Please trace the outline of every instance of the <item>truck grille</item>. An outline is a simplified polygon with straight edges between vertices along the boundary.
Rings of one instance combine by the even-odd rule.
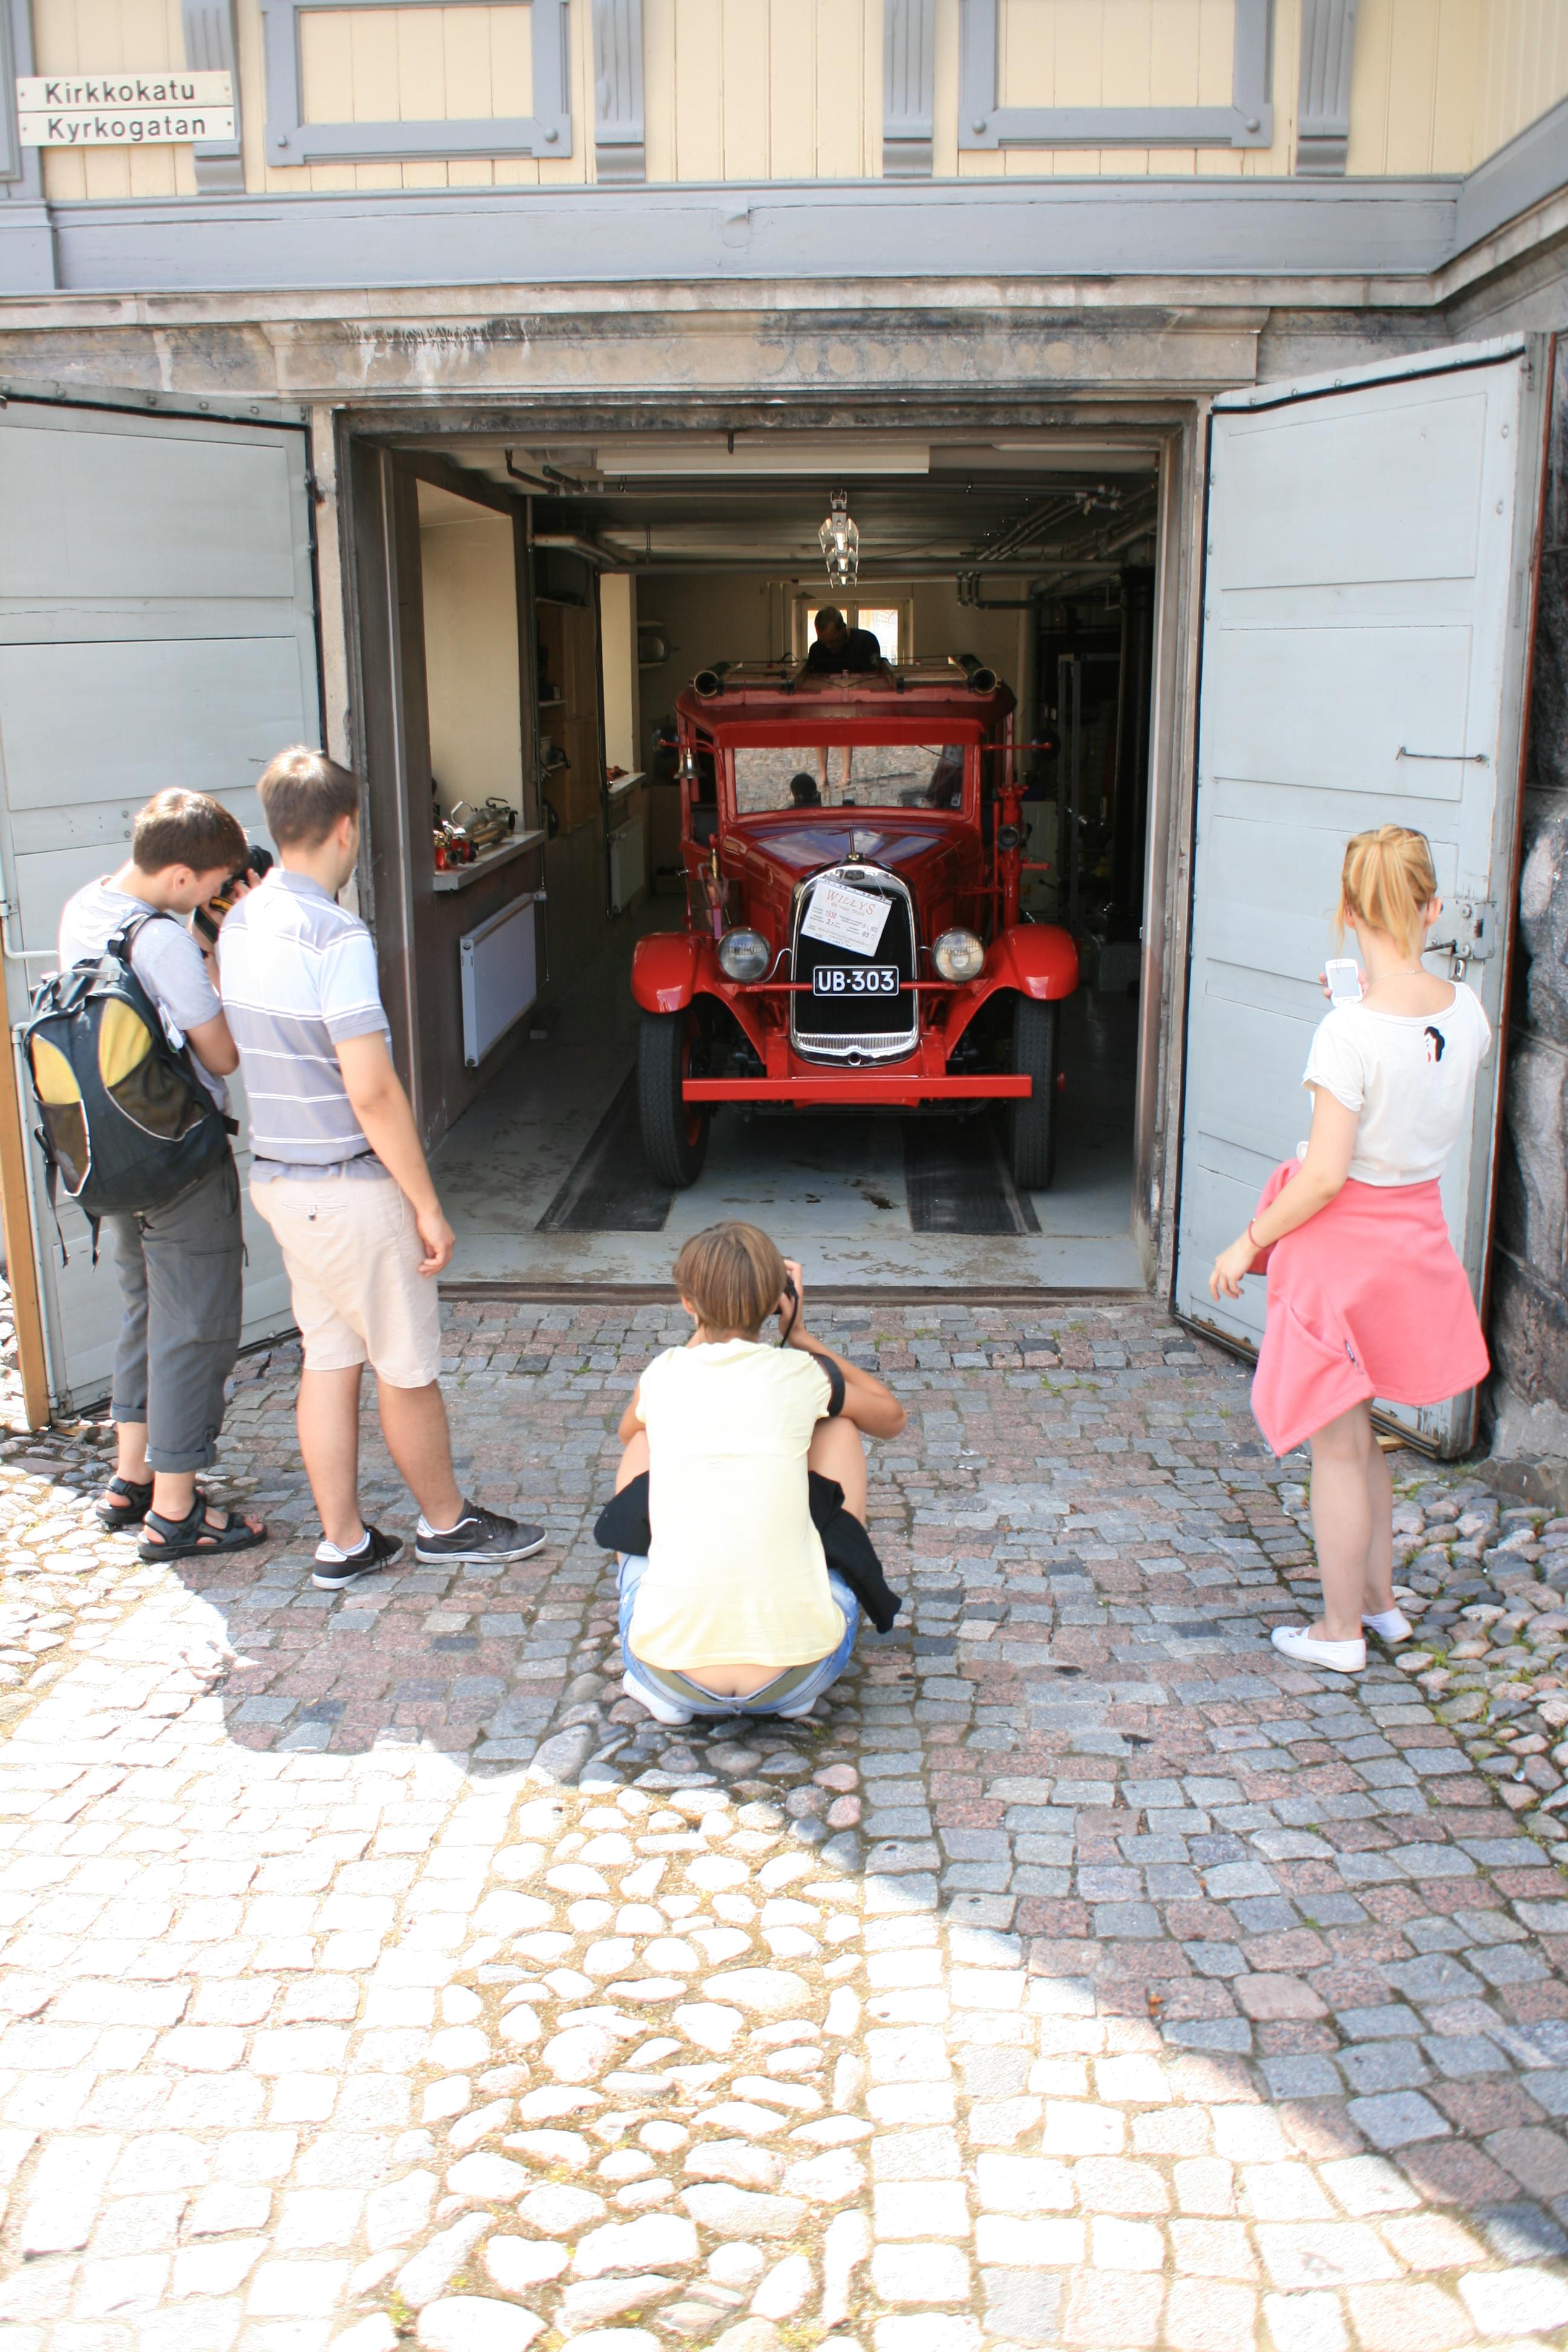
[[[817,969],[893,965],[903,983],[916,977],[916,938],[912,902],[906,884],[879,867],[852,862],[817,875],[796,889],[792,921],[793,978],[805,987],[790,996],[792,1042],[804,1057],[829,1061],[881,1061],[900,1058],[915,1049],[919,1034],[918,996],[904,985],[893,995],[849,1000],[820,997],[809,992]],[[889,909],[877,953],[867,957],[805,935],[801,928],[815,886],[825,878],[888,901]]]

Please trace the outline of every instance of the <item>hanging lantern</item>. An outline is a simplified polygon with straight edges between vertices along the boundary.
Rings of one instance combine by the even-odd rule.
[[[819,541],[831,584],[838,588],[854,584],[858,576],[859,530],[847,510],[847,492],[840,488],[831,493],[829,515],[820,527]]]

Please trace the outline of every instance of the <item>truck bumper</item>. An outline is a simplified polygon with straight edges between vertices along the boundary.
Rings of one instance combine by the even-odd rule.
[[[957,1076],[856,1070],[853,1074],[832,1072],[747,1079],[687,1079],[682,1086],[683,1101],[694,1104],[766,1102],[915,1105],[929,1101],[1027,1098],[1033,1081],[1026,1075]]]

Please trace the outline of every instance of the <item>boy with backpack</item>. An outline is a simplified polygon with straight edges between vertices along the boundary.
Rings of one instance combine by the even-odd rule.
[[[243,1252],[237,1174],[226,1135],[212,1118],[227,1119],[226,1076],[239,1066],[208,958],[187,927],[190,918],[226,890],[247,862],[246,836],[234,815],[205,794],[171,788],[157,794],[135,818],[130,858],[116,873],[78,890],[63,909],[58,940],[62,976],[106,957],[113,942],[122,940],[131,973],[164,1031],[158,1053],[136,1055],[144,1035],[133,1015],[121,1029],[135,1042],[102,1072],[107,1087],[117,1066],[134,1083],[138,1066],[151,1074],[148,1104],[175,1110],[172,1123],[198,1146],[201,1172],[159,1205],[107,1216],[125,1311],[114,1367],[110,1409],[117,1435],[117,1469],[97,1507],[99,1518],[112,1531],[142,1527],[141,1556],[148,1560],[244,1549],[264,1541],[263,1526],[207,1503],[195,1475],[213,1464],[224,1417],[226,1383],[240,1346]],[[194,1118],[182,1092],[182,1077],[211,1097]],[[30,1045],[37,1074],[40,1049]]]

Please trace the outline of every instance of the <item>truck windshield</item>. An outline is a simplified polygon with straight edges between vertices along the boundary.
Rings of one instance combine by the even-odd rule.
[[[938,745],[738,747],[732,752],[737,813],[743,815],[799,808],[854,806],[956,807],[962,798],[964,747]]]

